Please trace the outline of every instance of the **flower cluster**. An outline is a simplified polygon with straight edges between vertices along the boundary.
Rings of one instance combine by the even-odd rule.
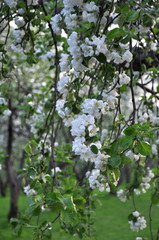
[[[96,23],[97,21],[97,19],[99,11],[99,7],[95,5],[95,4],[93,1],[89,3],[85,3],[83,9],[83,13],[82,17],[83,15],[83,20],[86,21],[90,22],[91,23]]]
[[[131,78],[124,72],[119,74],[119,83],[115,88],[110,84],[107,90],[103,89],[100,100],[93,98],[87,97],[89,90],[89,85],[91,82],[90,74],[86,71],[90,69],[94,71],[93,67],[98,63],[98,56],[104,55],[108,62],[112,61],[117,62],[118,55],[121,60],[117,63],[121,63],[125,62],[129,64],[132,60],[132,55],[128,48],[129,46],[122,44],[121,49],[122,55],[120,56],[117,52],[108,50],[106,43],[106,36],[102,34],[89,36],[85,37],[83,42],[81,41],[80,34],[75,31],[75,27],[77,27],[77,17],[80,18],[81,9],[83,10],[82,19],[91,23],[96,23],[98,16],[99,8],[93,1],[89,3],[83,3],[83,1],[71,1],[63,0],[64,6],[61,12],[54,16],[51,23],[53,29],[56,34],[61,34],[62,30],[62,22],[64,21],[67,29],[72,30],[67,39],[68,49],[61,54],[60,63],[61,74],[60,75],[60,79],[57,84],[57,88],[62,97],[56,102],[56,109],[59,115],[63,120],[65,126],[70,127],[71,134],[74,139],[72,145],[72,149],[76,155],[80,156],[80,159],[94,163],[94,168],[91,172],[87,173],[88,180],[92,189],[97,187],[100,191],[106,189],[109,193],[110,189],[107,177],[102,172],[106,170],[108,155],[106,155],[102,149],[102,141],[104,141],[104,135],[99,132],[99,127],[97,127],[98,121],[102,116],[106,116],[109,110],[114,110],[118,101],[118,97],[117,88],[124,84],[128,84]],[[79,94],[84,99],[78,103],[78,113],[74,113],[73,108],[71,104],[75,103],[76,99],[72,98],[72,103],[67,99],[70,90],[76,92],[70,88],[79,78],[83,78],[83,83],[79,89]],[[101,20],[102,25],[102,19],[106,20],[106,16],[110,13],[105,12]],[[84,63],[84,59],[89,59],[88,68]],[[96,94],[100,94],[97,87]],[[97,136],[97,141],[92,139]],[[117,183],[114,179],[115,186]],[[80,11],[77,13],[77,8]]]
[[[17,1],[15,0],[4,0],[4,1],[9,7],[10,8],[15,8],[17,4]]]
[[[117,196],[120,200],[122,202],[126,202],[127,198],[127,192],[122,189],[119,189],[121,190],[117,191]]]
[[[154,174],[150,168],[148,166],[147,168],[147,173],[145,177],[142,177],[142,182],[140,184],[140,189],[134,189],[134,191],[138,196],[142,191],[142,193],[146,193],[146,192],[150,187],[150,182],[155,175]]]
[[[33,196],[37,194],[35,190],[31,188],[30,189],[30,185],[28,185],[24,187],[24,193],[28,196]]]
[[[16,44],[20,44],[21,43],[23,38],[25,34],[24,30],[20,30],[18,29],[13,31],[14,40]]]
[[[96,4],[92,1],[93,2],[83,4],[83,0],[73,1],[63,0],[64,6],[64,7],[61,12],[52,17],[51,21],[52,27],[55,33],[57,34],[61,34],[60,21],[61,23],[63,18],[66,25],[67,29],[73,30],[76,26],[77,28],[78,21],[78,17],[79,17],[75,9],[75,8],[79,8],[77,9],[82,10],[82,17],[84,21],[87,21],[91,23],[96,23],[99,11],[99,7],[95,5]]]
[[[123,73],[119,75],[119,80],[120,86],[125,85],[123,84],[128,84],[130,81],[130,77],[128,76],[123,72]]]
[[[138,232],[140,230],[144,230],[142,229],[146,228],[146,221],[144,217],[139,215],[141,214],[137,211],[136,211],[132,213],[133,220],[129,221],[130,227],[130,228],[132,231],[136,231]]]

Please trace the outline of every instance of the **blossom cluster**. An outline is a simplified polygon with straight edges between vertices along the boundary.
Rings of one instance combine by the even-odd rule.
[[[83,3],[83,0],[73,1],[63,0],[64,6],[64,7],[61,12],[52,17],[52,27],[55,33],[57,34],[61,34],[61,30],[60,26],[62,22],[62,18],[64,18],[64,22],[66,25],[67,29],[72,30],[77,27],[78,23],[78,19],[79,17],[77,13],[75,8],[78,8],[80,12],[81,10],[82,12],[82,16],[83,21],[87,21],[90,23],[96,23],[98,16],[99,12],[99,8],[93,1],[89,3]]]
[[[146,193],[146,192],[150,187],[150,182],[154,177],[155,176],[151,169],[148,167],[147,168],[147,172],[146,176],[142,177],[142,182],[140,184],[139,189],[134,189],[134,192],[137,194],[135,195],[139,195],[142,191],[142,193]]]
[[[136,211],[132,213],[133,217],[133,220],[129,221],[130,227],[130,228],[132,231],[136,231],[138,232],[140,230],[144,230],[142,229],[146,228],[146,221],[144,217],[139,215],[141,214],[137,211]]]
[[[30,187],[30,185],[28,185],[24,187],[24,193],[28,196],[33,196],[37,194],[35,190]]]
[[[142,193],[146,193],[146,192],[150,187],[150,183],[151,181],[154,177],[155,176],[151,169],[148,167],[147,166],[146,172],[146,176],[143,176],[140,184],[138,188],[134,188],[134,190],[133,190],[136,195],[140,195]],[[125,202],[128,198],[129,193],[128,189],[126,190],[121,189],[117,191],[117,196],[120,200],[121,202]]]
[[[59,115],[63,120],[65,126],[70,127],[70,132],[74,139],[72,145],[73,152],[83,160],[92,162],[94,164],[94,168],[92,171],[88,171],[86,175],[88,179],[91,189],[97,188],[101,191],[110,191],[109,181],[103,173],[106,171],[109,155],[105,154],[102,148],[103,135],[98,126],[98,122],[102,116],[106,117],[109,111],[114,110],[118,101],[118,97],[117,88],[125,84],[129,84],[131,78],[123,71],[117,73],[119,81],[115,89],[112,84],[108,86],[107,90],[103,89],[100,100],[88,97],[89,87],[91,83],[91,78],[88,72],[90,68],[93,73],[94,69],[94,66],[100,63],[96,57],[97,56],[104,55],[108,62],[114,61],[117,64],[124,63],[129,64],[132,60],[132,53],[128,50],[128,46],[124,44],[120,46],[120,54],[116,51],[108,50],[108,47],[106,43],[106,36],[102,34],[89,36],[85,37],[83,42],[81,41],[80,36],[75,30],[78,25],[77,19],[80,18],[84,21],[88,21],[90,23],[96,23],[98,16],[99,8],[93,1],[85,4],[83,1],[71,1],[63,0],[64,6],[61,12],[57,14],[52,18],[51,22],[53,30],[56,34],[62,34],[62,23],[66,24],[66,28],[71,32],[67,38],[68,49],[61,54],[60,63],[60,70],[61,68],[60,78],[57,84],[57,88],[62,97],[56,102],[56,109]],[[77,78],[83,79],[83,84],[81,84],[79,91],[83,99],[78,105],[78,109],[79,113],[74,113],[71,104],[68,100],[68,98],[70,91],[76,92],[71,88],[77,80]],[[89,58],[88,67],[84,64],[85,58]],[[93,90],[96,94],[100,94],[98,88]],[[104,12],[103,19],[105,19],[109,12]],[[76,8],[80,9],[77,16]],[[118,184],[114,178],[114,185]],[[75,103],[77,99],[73,98],[73,102]],[[97,136],[97,141],[92,139]],[[101,24],[104,24],[103,20],[101,20]],[[83,9],[82,16],[80,14]]]

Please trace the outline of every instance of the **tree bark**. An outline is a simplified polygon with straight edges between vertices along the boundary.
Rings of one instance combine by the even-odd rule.
[[[124,165],[124,166],[121,170],[121,174],[119,182],[119,186],[125,179],[126,183],[130,183],[130,170],[128,165]]]
[[[8,215],[8,219],[15,218],[17,217],[18,209],[18,202],[19,190],[18,183],[16,175],[14,171],[13,164],[12,156],[13,140],[13,111],[9,117],[8,124],[8,128],[7,145],[6,154],[7,156],[5,160],[7,174],[10,190],[10,209]],[[8,107],[12,112],[12,104],[11,99],[9,99],[8,103]]]
[[[7,182],[4,182],[1,176],[0,177],[0,192],[2,197],[5,197],[6,195]]]

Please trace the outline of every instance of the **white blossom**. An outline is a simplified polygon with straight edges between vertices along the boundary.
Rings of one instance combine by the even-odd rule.
[[[108,50],[106,45],[105,40],[106,37],[103,35],[100,37],[98,37],[94,35],[93,34],[91,42],[88,38],[85,38],[85,42],[88,44],[95,46],[96,50],[95,48],[95,54],[98,55],[100,54],[98,53],[108,54]]]
[[[71,80],[68,75],[65,75],[61,77],[59,82],[57,84],[57,88],[60,93],[66,93],[69,91],[67,89],[68,85],[71,81]]]
[[[84,22],[85,21],[87,21],[91,23],[91,22],[96,23],[98,15],[99,9],[99,7],[95,5],[95,4],[92,0],[92,2],[84,4],[83,15]]]
[[[104,139],[105,141],[108,136],[108,130],[107,129],[103,129],[101,135],[101,140],[103,143]]]
[[[15,43],[21,43],[22,40],[25,34],[24,30],[17,30],[19,29],[15,30],[14,29],[13,34]]]
[[[138,217],[140,215],[138,211],[136,211],[132,213],[134,215],[132,216]]]
[[[95,168],[100,170],[103,171],[105,170],[105,166],[107,162],[107,160],[109,156],[104,154],[98,154],[97,158],[95,160]]]
[[[158,153],[157,146],[154,144],[152,144],[152,154],[154,155],[158,155]]]
[[[119,80],[120,86],[125,85],[123,84],[128,84],[130,81],[130,77],[129,76],[124,73],[126,72],[121,73],[123,74],[119,74]]]
[[[142,229],[146,228],[146,221],[144,217],[142,216],[143,217],[138,216],[141,214],[139,213],[137,211],[132,213],[135,218],[136,216],[136,221],[131,221],[133,220],[129,221],[131,231],[132,230],[133,231],[137,231],[138,232],[140,230],[144,230]]]
[[[72,136],[78,136],[76,137],[85,136],[85,130],[86,126],[93,125],[94,125],[95,121],[93,116],[92,115],[88,115],[82,114],[84,115],[79,115],[76,119],[72,121],[72,125],[71,132]]]
[[[24,26],[25,24],[25,22],[23,18],[21,17],[16,17],[15,20],[15,24],[20,28]]]
[[[61,169],[59,167],[55,167],[55,170],[54,167],[52,170],[51,168],[52,176],[52,178],[55,174],[56,171],[56,173],[61,172]]]
[[[27,0],[27,4],[30,5],[34,6],[37,5],[38,5],[39,0]]]
[[[20,44],[16,45],[12,44],[11,43],[10,48],[13,53],[22,53],[23,51],[23,49]]]
[[[115,64],[119,64],[123,63],[123,60],[121,56],[115,51],[114,50],[111,54],[111,58],[113,59]]]
[[[63,1],[65,8],[72,8],[76,6],[81,7],[83,3],[83,0],[63,0]]]
[[[18,13],[21,15],[23,15],[25,12],[23,8],[19,8],[21,9],[18,9]]]
[[[59,66],[60,64],[61,71],[68,71],[70,68],[68,61],[69,55],[64,53],[62,53],[61,56]]]
[[[54,32],[58,35],[62,34],[61,33],[61,28],[59,27],[59,23],[62,19],[61,15],[60,14],[56,14],[55,16],[51,18],[51,25]]]
[[[138,189],[134,189],[134,191],[136,195],[140,195],[141,193],[142,192]]]
[[[24,193],[28,196],[33,196],[37,194],[35,190],[30,188],[30,185],[28,185],[24,187]]]
[[[56,109],[60,117],[63,118],[69,115],[70,111],[68,107],[64,107],[64,106],[66,102],[64,99],[59,99],[61,100],[57,100],[56,105]]]
[[[156,50],[157,52],[157,43],[155,42],[151,42],[150,45],[150,49],[155,52]]]
[[[5,3],[11,8],[15,8],[17,4],[17,1],[15,0],[4,0]]]
[[[106,111],[107,103],[102,101],[103,100],[89,99],[85,99],[83,103],[82,104],[82,112],[85,113],[89,114],[99,119],[101,117],[101,113],[106,114]]]
[[[117,104],[118,100],[117,98],[118,94],[115,90],[113,90],[108,93],[104,90],[102,94],[104,102],[105,101],[106,101],[110,109],[114,109],[116,104]]]
[[[5,105],[6,103],[6,102],[5,98],[1,97],[0,98],[0,105]]]
[[[69,37],[67,41],[69,45],[68,51],[69,51],[72,57],[72,59],[71,63],[73,68],[78,72],[78,71],[80,72],[84,70],[86,68],[82,65],[83,59],[81,49],[78,45],[78,39],[77,32],[72,32],[72,33]]]
[[[128,50],[122,55],[123,62],[124,61],[125,61],[129,63],[132,61],[133,57],[132,53]]]
[[[83,52],[85,57],[92,56],[93,56],[94,52],[93,47],[86,44],[81,44],[81,48]]]
[[[117,196],[120,200],[122,202],[126,202],[127,198],[127,196],[126,192],[122,189],[121,188],[118,192],[117,190]]]
[[[12,111],[8,109],[3,111],[3,114],[5,117],[9,117],[11,115]]]

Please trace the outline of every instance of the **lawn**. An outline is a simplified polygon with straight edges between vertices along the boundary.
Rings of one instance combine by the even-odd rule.
[[[115,196],[109,195],[105,193],[101,193],[98,198],[101,201],[98,201],[95,213],[96,214],[95,218],[96,218],[95,226],[96,230],[95,234],[97,240],[134,240],[138,236],[143,237],[148,240],[150,240],[149,226],[148,209],[150,204],[149,195],[151,194],[144,194],[140,196],[136,197],[135,202],[136,201],[137,210],[141,212],[141,215],[145,215],[148,225],[148,227],[144,230],[140,231],[137,233],[132,232],[129,228],[127,217],[129,213],[133,212],[133,205],[131,200],[124,203],[120,202]],[[6,218],[6,215],[8,211],[9,203],[9,198],[8,197],[4,198],[0,198],[1,212],[0,222],[1,226],[0,233],[0,240],[32,240],[32,233],[31,229],[23,229],[22,236],[18,238],[12,235],[11,231]],[[56,224],[53,229],[53,235],[52,240],[68,240],[79,239],[76,237],[71,237],[60,230],[58,224]],[[152,224],[154,235],[156,240],[156,233],[159,226],[159,206],[154,205],[152,209],[152,213],[153,219]],[[26,196],[22,195],[19,200],[19,206],[21,212],[27,207],[28,203],[28,199]],[[43,212],[43,218],[52,219],[49,212]]]

